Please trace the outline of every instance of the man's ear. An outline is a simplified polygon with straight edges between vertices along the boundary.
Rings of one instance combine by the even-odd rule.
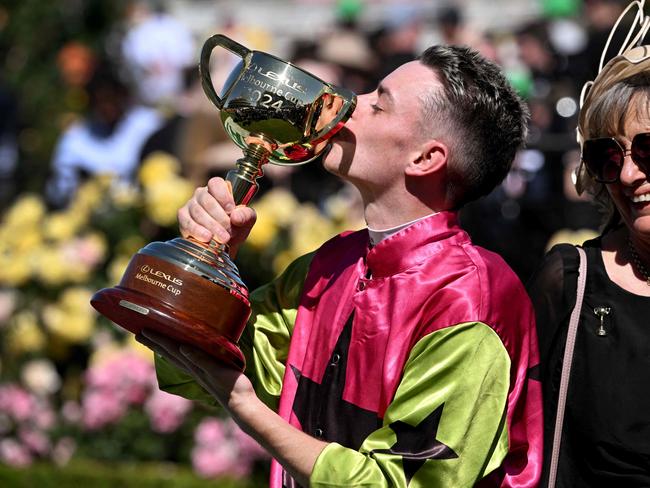
[[[447,164],[449,153],[448,147],[442,142],[438,140],[432,139],[423,143],[418,150],[415,151],[411,160],[404,170],[407,176],[421,176],[431,174],[436,172],[443,171]]]

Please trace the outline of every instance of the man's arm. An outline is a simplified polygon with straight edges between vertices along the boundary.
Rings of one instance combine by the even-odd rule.
[[[492,329],[482,323],[468,323],[437,331],[420,340],[413,349],[394,399],[386,412],[382,427],[369,436],[358,451],[333,443],[328,444],[311,437],[289,425],[256,397],[250,381],[242,374],[222,367],[206,354],[196,349],[177,345],[165,338],[145,332],[144,343],[194,375],[207,391],[217,398],[243,430],[253,437],[279,461],[288,473],[305,486],[471,486],[500,465],[508,451],[506,409],[509,385],[510,360],[502,343]]]
[[[238,344],[246,357],[246,377],[239,378],[240,374],[229,369],[223,368],[210,357],[197,349],[184,348],[183,352],[188,354],[195,353],[194,360],[210,372],[193,370],[190,359],[183,356],[179,344],[152,332],[136,337],[139,341],[156,351],[156,369],[160,388],[168,392],[210,404],[222,404],[233,417],[247,433],[257,440],[273,457],[286,464],[286,470],[298,479],[308,477],[316,458],[325,444],[295,429],[274,413],[280,395],[290,339],[305,278],[313,256],[313,252],[297,259],[276,279],[254,291],[250,296],[252,311],[251,317]],[[211,384],[216,377],[225,382],[224,388],[233,390],[232,407],[222,403],[223,396],[217,384]],[[294,455],[284,447],[299,444],[303,448]]]
[[[136,339],[150,348],[178,368],[193,376],[206,392],[210,393],[242,429],[259,443],[276,459],[280,462],[288,473],[304,486],[308,486],[311,473],[316,460],[327,444],[312,437],[291,426],[258,398],[250,380],[241,372],[223,366],[211,356],[197,348],[180,344],[172,339],[145,329]]]

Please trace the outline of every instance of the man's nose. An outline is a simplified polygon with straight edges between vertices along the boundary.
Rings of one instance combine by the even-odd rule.
[[[351,119],[360,118],[361,114],[368,111],[370,106],[369,94],[363,94],[357,96],[357,101],[356,106],[351,116]]]

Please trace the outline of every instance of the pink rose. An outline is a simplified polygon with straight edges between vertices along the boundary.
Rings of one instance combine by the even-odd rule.
[[[227,443],[223,443],[218,446],[206,447],[200,446],[195,447],[192,451],[192,464],[197,474],[205,478],[214,478],[227,475],[235,476],[236,466],[238,462],[236,455],[236,451]]]
[[[210,447],[220,445],[225,441],[226,435],[226,431],[223,421],[214,417],[205,417],[197,427],[195,431],[194,438],[196,442],[199,446],[203,446]]]
[[[59,466],[63,466],[67,464],[76,450],[76,444],[73,438],[68,437],[64,437],[57,442],[52,451],[52,458],[55,463]]]
[[[247,434],[233,422],[232,434],[234,440],[237,444],[242,454],[254,459],[266,459],[271,457],[266,450],[255,440]]]
[[[8,438],[0,440],[0,460],[11,466],[18,467],[24,467],[30,465],[33,461],[32,457],[27,448],[19,443],[16,439],[11,438]]]
[[[17,422],[22,422],[28,420],[32,414],[35,404],[35,399],[32,395],[22,388],[13,384],[7,384],[0,387],[0,411],[5,412]]]
[[[120,420],[126,412],[127,406],[122,399],[108,391],[98,390],[92,390],[85,393],[82,402],[82,422],[85,428],[92,430],[96,430]]]
[[[18,435],[23,444],[32,452],[40,456],[45,456],[50,452],[51,446],[49,438],[42,432],[37,430],[26,428],[19,429]]]
[[[145,404],[144,408],[149,416],[151,424],[153,430],[160,433],[167,433],[175,431],[181,424],[192,407],[192,402],[179,396],[170,394],[156,388]]]

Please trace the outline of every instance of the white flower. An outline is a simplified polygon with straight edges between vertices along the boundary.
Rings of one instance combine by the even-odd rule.
[[[21,374],[22,381],[31,391],[40,396],[44,396],[55,393],[61,386],[61,380],[53,364],[48,359],[36,359],[28,362],[24,365]]]
[[[17,293],[15,290],[5,289],[0,289],[0,327],[8,323],[8,319],[12,314],[15,308],[16,302],[16,297]]]

